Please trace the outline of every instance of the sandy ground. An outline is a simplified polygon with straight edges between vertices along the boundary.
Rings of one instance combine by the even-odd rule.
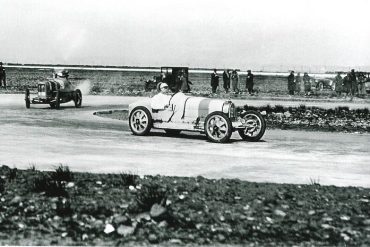
[[[26,168],[33,164],[39,169],[45,170],[52,169],[60,163],[67,165],[74,171],[111,173],[129,171],[140,174],[154,174],[184,176],[195,176],[200,175],[212,178],[238,178],[249,181],[287,183],[309,183],[313,181],[329,185],[370,187],[370,134],[356,134],[313,132],[281,130],[268,130],[260,143],[243,142],[235,132],[232,137],[232,142],[228,144],[216,144],[208,142],[202,134],[184,133],[177,137],[168,137],[161,131],[155,131],[150,136],[142,137],[133,136],[129,130],[128,122],[98,117],[93,115],[94,111],[113,109],[125,109],[129,103],[136,101],[138,97],[92,96],[84,97],[83,107],[79,109],[74,108],[72,103],[63,104],[61,110],[52,110],[46,105],[32,106],[30,110],[24,107],[23,95],[0,95],[0,163],[13,167]],[[270,102],[266,100],[254,101],[236,101],[237,105],[249,104],[254,105],[276,104],[297,105],[301,102]],[[315,105],[327,108],[344,104],[332,102],[306,102],[306,105]],[[368,106],[361,103],[350,103],[350,108],[362,108]]]

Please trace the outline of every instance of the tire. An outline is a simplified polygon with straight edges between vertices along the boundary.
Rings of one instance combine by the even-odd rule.
[[[59,89],[56,93],[56,97],[55,98],[56,100],[55,105],[55,109],[59,109],[60,107],[60,93]]]
[[[27,88],[25,92],[25,104],[27,109],[31,108],[30,107],[31,102],[30,101],[30,92],[28,88]]]
[[[148,109],[144,107],[140,106],[138,106],[133,109],[130,114],[129,119],[129,125],[130,129],[134,135],[142,136],[147,135],[150,131],[152,127],[152,123],[153,123],[152,117]]]
[[[82,94],[80,90],[78,89],[77,89],[74,94],[74,100],[75,106],[76,108],[80,108],[82,104]]]
[[[178,136],[180,134],[181,130],[171,129],[166,129],[165,131],[168,136]]]
[[[217,143],[224,143],[229,141],[232,133],[232,125],[230,120],[227,115],[222,112],[218,111],[210,114],[206,117],[204,125],[204,130],[207,137],[210,141]]]
[[[251,110],[249,110],[245,112],[245,113],[242,117],[245,122],[244,125],[246,125],[246,128],[238,130],[239,134],[243,140],[254,142],[259,141],[265,133],[266,125],[265,119],[263,117],[259,112]]]

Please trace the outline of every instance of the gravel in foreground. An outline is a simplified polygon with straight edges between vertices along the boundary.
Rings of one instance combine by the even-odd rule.
[[[320,186],[319,181],[312,180],[310,184],[303,185],[254,183],[232,179],[217,180],[200,177],[189,178],[185,177],[146,176],[140,177],[131,173],[107,174],[73,173],[65,166],[60,165],[50,172],[40,172],[33,166],[26,170],[13,169],[6,166],[0,167],[0,245],[149,245],[156,244],[162,246],[187,245],[215,245],[220,246],[234,244],[243,246],[268,245],[274,246],[293,245],[305,246],[330,245],[370,246],[370,189],[350,187]]]

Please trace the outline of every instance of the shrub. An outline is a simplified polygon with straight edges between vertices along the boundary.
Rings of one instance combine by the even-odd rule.
[[[279,112],[284,113],[284,106],[280,105],[275,105],[275,112],[278,113]]]
[[[319,178],[315,179],[314,178],[310,178],[310,185],[315,186],[320,186],[320,182],[319,184],[320,179]]]
[[[14,169],[10,169],[8,173],[8,176],[7,177],[9,182],[13,181],[17,176],[17,170],[18,172],[17,168],[12,168]]]
[[[133,185],[134,187],[137,183],[138,175],[137,175],[130,173],[120,173],[120,176],[123,186],[128,186]]]
[[[306,109],[306,105],[304,104],[300,104],[299,107],[300,110],[305,111]]]
[[[35,172],[37,169],[36,170],[36,165],[34,164],[30,164],[28,170]]]
[[[4,179],[0,177],[0,193],[2,193],[5,189],[5,180]]]
[[[55,196],[59,196],[68,197],[68,193],[65,189],[65,186],[63,182],[53,180],[50,175],[42,173],[38,173],[40,174],[36,175],[33,181],[32,190],[36,192],[45,192],[45,195],[54,197]]]
[[[270,104],[267,104],[265,108],[264,108],[267,113],[269,113],[273,112],[273,110]]]
[[[152,184],[154,183],[150,184],[143,185],[141,189],[137,192],[136,196],[136,200],[138,204],[139,207],[144,211],[150,210],[153,204],[157,203],[158,204],[163,205],[166,203],[167,195],[167,189],[158,185],[159,184]]]
[[[53,180],[60,182],[65,181],[63,182],[68,182],[73,181],[73,175],[71,171],[70,171],[68,166],[66,166],[60,165],[60,166],[56,168],[55,172],[52,173],[51,178]]]
[[[342,111],[347,112],[349,112],[349,107],[347,106],[339,106],[335,108],[337,109],[336,110],[340,112]]]

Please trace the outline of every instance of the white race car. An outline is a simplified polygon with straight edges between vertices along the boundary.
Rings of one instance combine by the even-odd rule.
[[[194,131],[204,133],[210,141],[221,143],[229,141],[233,131],[238,131],[242,139],[249,141],[257,141],[261,139],[265,132],[266,126],[265,120],[260,113],[252,110],[244,111],[242,115],[237,117],[235,105],[230,101],[189,96],[180,92],[168,97],[168,102],[164,102],[165,109],[153,109],[152,104],[153,98],[147,98],[129,105],[129,125],[131,130],[134,135],[146,135],[150,132],[151,128],[161,129],[165,130],[167,134],[178,134],[182,131]]]

